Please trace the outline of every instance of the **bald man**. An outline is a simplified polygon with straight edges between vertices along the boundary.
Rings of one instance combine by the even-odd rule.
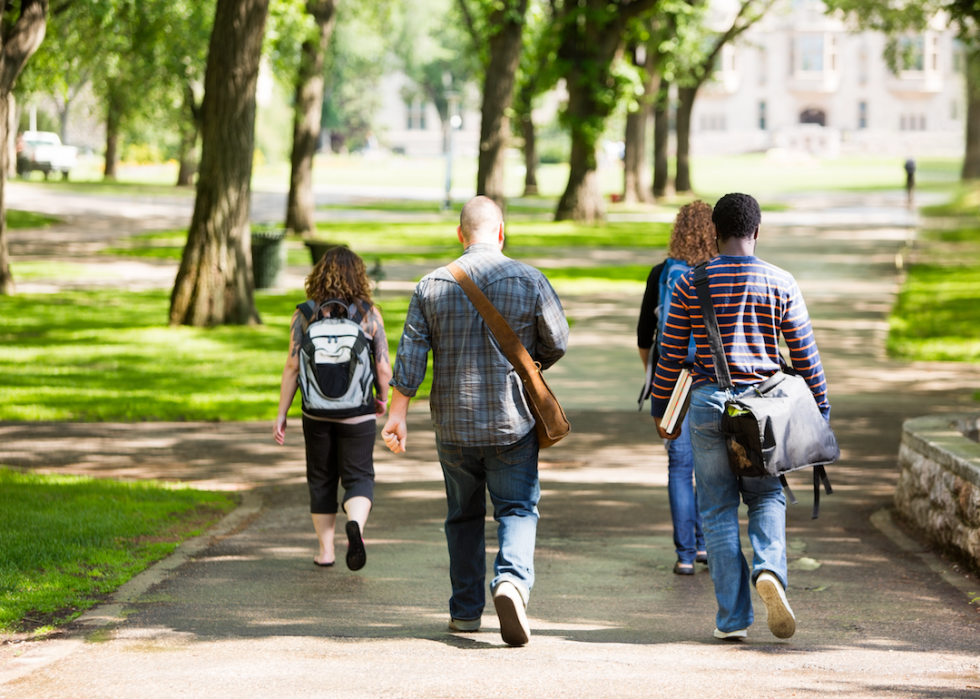
[[[486,572],[485,538],[486,490],[493,503],[499,546],[490,587],[504,642],[517,646],[527,644],[530,634],[525,610],[534,581],[533,562],[540,490],[538,478],[538,440],[520,379],[479,314],[445,266],[422,278],[411,300],[395,362],[389,419],[381,432],[386,445],[397,454],[407,450],[406,410],[425,376],[428,351],[433,352],[433,378],[430,405],[449,506],[445,527],[449,551],[452,590],[449,629],[456,632],[478,632],[485,604]],[[465,251],[457,261],[511,326],[533,359],[546,370],[565,354],[569,329],[560,301],[547,280],[538,270],[503,255],[504,225],[501,209],[490,199],[479,195],[463,206],[457,236]]]

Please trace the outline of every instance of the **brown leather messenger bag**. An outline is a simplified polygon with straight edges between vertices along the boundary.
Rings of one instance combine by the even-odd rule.
[[[540,448],[548,448],[570,433],[570,425],[561,406],[544,379],[539,363],[534,361],[516,334],[499,312],[463,269],[453,261],[447,267],[476,308],[500,346],[502,351],[522,380],[530,409],[533,415]]]

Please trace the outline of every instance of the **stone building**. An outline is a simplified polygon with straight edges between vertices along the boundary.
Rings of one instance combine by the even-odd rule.
[[[692,117],[692,152],[700,154],[763,151],[775,148],[832,156],[843,153],[897,155],[958,155],[963,152],[965,106],[964,63],[954,32],[938,16],[926,31],[900,38],[903,60],[895,74],[883,58],[886,36],[872,31],[856,32],[840,19],[827,15],[821,0],[783,0],[734,44],[725,47],[713,80],[701,87]],[[718,0],[713,5],[719,25],[725,23],[726,2]]]

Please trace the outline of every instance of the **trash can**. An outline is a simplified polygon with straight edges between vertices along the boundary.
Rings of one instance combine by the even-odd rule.
[[[306,241],[305,246],[310,250],[312,263],[315,266],[330,249],[340,246],[344,246],[346,244],[337,242],[320,240],[322,241]]]
[[[251,249],[254,285],[256,289],[263,289],[274,288],[280,285],[282,273],[285,267],[286,257],[286,246],[284,245],[285,231],[281,229],[258,229],[251,232]]]

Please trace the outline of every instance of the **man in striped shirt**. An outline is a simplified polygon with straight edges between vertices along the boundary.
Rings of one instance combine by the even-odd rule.
[[[498,527],[499,546],[491,588],[504,642],[522,646],[530,639],[525,610],[534,580],[533,560],[540,489],[538,478],[538,441],[521,380],[480,315],[450,271],[443,267],[422,278],[411,300],[394,365],[389,419],[381,434],[387,446],[395,453],[405,452],[407,433],[406,416],[409,403],[425,377],[428,351],[433,354],[433,378],[430,405],[439,456],[445,478],[448,506],[445,528],[449,549],[452,590],[450,630],[473,633],[479,629],[485,602],[485,545],[486,489],[490,494]],[[456,235],[466,250],[457,261],[512,328],[532,358],[545,370],[564,355],[570,330],[556,292],[538,270],[503,255],[504,225],[501,210],[490,198],[479,196],[464,205]]]
[[[716,229],[720,254],[707,264],[708,283],[734,387],[729,393],[719,388],[692,271],[685,274],[676,285],[663,338],[651,396],[658,430],[664,439],[674,438],[659,425],[693,336],[697,347],[690,411],[696,485],[706,541],[709,563],[719,609],[714,636],[721,639],[743,639],[754,619],[750,594],[752,582],[765,603],[770,631],[779,638],[790,638],[795,631],[795,618],[786,598],[787,576],[785,533],[785,499],[778,477],[740,478],[729,469],[725,436],[719,428],[726,399],[753,392],[753,387],[780,370],[778,336],[784,336],[794,369],[805,378],[824,417],[830,419],[826,383],[805,303],[792,275],[754,256],[762,214],[756,199],[744,194],[727,194],[715,206],[712,217]],[[740,499],[749,507],[748,533],[754,551],[751,572],[740,548],[738,513]]]

